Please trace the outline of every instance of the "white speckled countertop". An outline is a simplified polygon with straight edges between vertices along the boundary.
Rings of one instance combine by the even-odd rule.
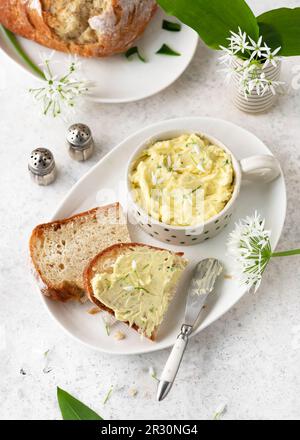
[[[82,164],[71,161],[65,150],[64,139],[68,122],[46,119],[37,113],[27,92],[33,81],[0,53],[0,140],[0,210],[1,214],[0,231],[1,242],[0,279],[2,301],[0,311],[0,419],[61,419],[56,399],[56,385],[64,388],[91,406],[106,419],[181,419],[210,419],[220,404],[227,403],[227,410],[223,419],[288,419],[300,417],[300,385],[299,378],[300,344],[300,267],[298,257],[274,260],[268,268],[259,292],[255,295],[248,294],[227,314],[192,340],[172,392],[162,404],[155,401],[156,384],[147,371],[150,365],[159,372],[168,354],[167,350],[153,354],[125,357],[97,353],[79,344],[66,335],[48,315],[43,307],[29,274],[27,250],[28,237],[33,226],[48,219],[68,190],[98,159],[126,136],[140,128],[157,121],[180,116],[209,116],[227,119],[252,131],[266,143],[281,162],[286,177],[288,196],[287,220],[278,248],[285,249],[300,246],[300,78],[295,83],[299,89],[291,89],[268,114],[253,116],[244,114],[235,109],[223,91],[223,78],[216,68],[216,54],[200,45],[192,64],[176,83],[158,95],[137,103],[114,105],[90,104],[77,112],[73,122],[85,122],[91,127],[99,147],[97,153],[91,161]],[[48,146],[54,153],[61,172],[55,184],[45,188],[34,185],[28,177],[27,162],[30,151],[37,146]],[[256,13],[279,6],[299,6],[299,1],[248,0]],[[300,68],[300,58],[283,61],[283,79],[289,84]],[[105,406],[103,400],[111,384],[115,389]],[[130,396],[131,387],[139,391],[135,397]],[[46,363],[42,354],[50,348]]]

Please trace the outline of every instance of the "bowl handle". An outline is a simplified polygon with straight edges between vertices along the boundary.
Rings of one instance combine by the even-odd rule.
[[[255,155],[241,160],[240,164],[242,172],[242,177],[243,181],[251,182],[266,183],[271,181],[278,177],[281,173],[281,170],[279,162],[274,156],[270,155]]]

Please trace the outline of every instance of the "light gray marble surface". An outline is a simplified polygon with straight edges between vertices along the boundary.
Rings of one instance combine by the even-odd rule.
[[[158,95],[140,102],[120,105],[106,105],[90,104],[77,111],[74,122],[79,120],[90,125],[101,148],[90,162],[80,164],[72,161],[65,152],[64,139],[67,122],[44,118],[37,112],[27,91],[33,81],[0,53],[0,194],[1,219],[0,226],[1,257],[0,276],[1,294],[0,323],[0,419],[61,419],[56,399],[56,387],[60,386],[90,405],[106,419],[165,419],[210,419],[220,404],[227,403],[227,410],[223,419],[247,419],[300,418],[300,392],[299,373],[300,351],[300,279],[299,258],[295,257],[273,261],[267,269],[261,288],[256,295],[248,294],[227,314],[192,340],[173,390],[167,400],[159,404],[155,400],[156,384],[147,371],[151,365],[159,372],[168,354],[167,350],[151,354],[126,357],[97,353],[73,341],[51,319],[44,309],[29,275],[27,249],[30,230],[38,223],[48,220],[57,205],[74,183],[102,156],[126,136],[143,127],[157,121],[180,116],[208,116],[224,118],[251,130],[267,144],[281,162],[286,177],[288,196],[287,220],[278,248],[285,249],[300,246],[300,59],[290,59],[283,62],[283,79],[290,85],[293,78],[296,88],[290,88],[287,95],[281,96],[277,104],[268,114],[252,116],[241,113],[232,106],[224,90],[223,78],[216,68],[216,54],[200,45],[193,61],[181,78],[173,85]],[[30,181],[27,171],[27,161],[30,151],[40,145],[50,147],[55,154],[60,170],[60,175],[55,184],[46,188],[38,187]],[[257,13],[274,7],[299,5],[298,1],[253,0],[249,2]],[[105,406],[103,400],[111,384],[115,389]],[[137,388],[138,394],[134,397],[129,395],[130,388]],[[43,352],[50,349],[47,362],[43,357]],[[22,368],[27,375],[19,374]],[[298,65],[298,81],[295,73]]]

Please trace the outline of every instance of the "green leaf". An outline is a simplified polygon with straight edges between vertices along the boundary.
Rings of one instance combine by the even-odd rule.
[[[57,397],[62,416],[64,420],[104,420],[100,416],[91,409],[65,391],[58,387],[57,388]]]
[[[255,40],[259,38],[259,28],[255,16],[247,4],[244,0],[157,0],[160,6],[164,9],[167,14],[175,16],[184,23],[194,29],[208,46],[214,49],[220,49],[220,45],[228,46],[228,37],[231,31],[237,32],[239,27]]]
[[[139,60],[145,63],[146,61],[146,60],[140,53],[138,47],[134,46],[136,47],[132,47],[126,51],[125,55],[128,59],[132,56],[136,54],[137,55]]]
[[[274,50],[278,47],[282,47],[278,55],[287,56],[295,56],[300,55],[300,7],[292,9],[288,8],[280,8],[269,11],[257,17],[260,33],[263,37],[265,42]]]
[[[0,24],[0,28],[2,31],[6,36],[14,48],[16,52],[25,63],[29,66],[31,70],[43,79],[45,79],[44,73],[39,69],[36,65],[28,56],[24,51],[18,41],[14,34],[3,26],[1,25]]]
[[[163,20],[162,25],[162,29],[173,32],[179,32],[181,29],[181,24],[176,22],[172,22],[167,20]]]
[[[175,51],[167,45],[165,44],[163,44],[160,49],[155,53],[158,54],[159,54],[171,56],[181,56],[181,54],[180,53]]]

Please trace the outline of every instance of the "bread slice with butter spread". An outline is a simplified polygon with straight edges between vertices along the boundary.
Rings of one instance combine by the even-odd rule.
[[[84,283],[89,299],[101,309],[111,313],[118,320],[126,323],[142,334],[155,341],[158,328],[162,322],[175,292],[179,279],[187,264],[181,253],[174,253],[170,251],[138,243],[122,243],[110,247],[102,251],[89,263],[84,272]]]
[[[83,271],[90,260],[102,250],[116,243],[130,242],[126,221],[119,203],[92,209],[65,219],[39,225],[33,230],[30,240],[30,253],[40,287],[43,294],[54,300],[65,302],[69,300],[83,300],[85,293],[83,279]]]

